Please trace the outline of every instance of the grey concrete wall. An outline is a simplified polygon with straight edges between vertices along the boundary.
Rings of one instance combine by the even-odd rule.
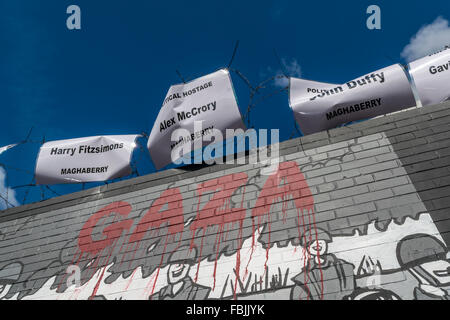
[[[3,211],[0,215],[0,297],[4,299],[322,299],[441,299],[449,297],[450,281],[448,247],[450,240],[450,117],[450,103],[406,111],[280,143],[281,162],[278,171],[268,172],[262,164],[195,166],[165,171]]]

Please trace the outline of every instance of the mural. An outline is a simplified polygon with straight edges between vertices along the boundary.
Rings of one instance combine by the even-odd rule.
[[[260,174],[263,168],[243,167],[241,172],[226,172],[219,177],[195,183],[182,180],[163,187],[159,186],[105,200],[102,204],[88,203],[41,214],[1,225],[0,299],[144,299],[149,300],[266,299],[319,300],[327,299],[352,300],[448,299],[450,295],[450,267],[448,249],[386,137],[378,135],[376,147],[372,147],[366,164],[358,168],[355,153],[364,151],[371,144],[352,140],[342,143],[324,157],[299,153],[296,159],[282,162],[276,172],[268,176]],[[377,197],[385,190],[377,185],[370,168],[370,159],[378,153],[388,157],[400,172],[382,181],[402,181],[408,197],[397,196]],[[317,177],[344,174],[327,184],[325,180],[317,182]],[[351,186],[341,185],[347,181],[362,181]],[[26,239],[39,236],[34,245]],[[21,249],[16,251],[13,245],[19,245]]]

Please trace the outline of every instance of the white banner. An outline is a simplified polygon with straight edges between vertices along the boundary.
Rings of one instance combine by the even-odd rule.
[[[341,85],[317,82],[302,79],[290,78],[289,104],[293,111],[296,120],[303,134],[309,134],[333,128],[346,123],[393,112],[416,105],[412,90],[404,69],[399,65],[393,65],[366,75]]]
[[[225,137],[225,129],[246,129],[239,110],[228,70],[222,69],[184,84],[174,85],[170,87],[161,108],[150,135],[147,146],[154,164],[157,170],[182,157],[187,143],[191,146],[190,150],[194,150],[194,141],[197,148],[199,140],[203,140],[200,144],[200,148],[210,143],[209,141],[204,141],[210,139],[215,130],[219,130]],[[177,129],[185,129],[187,133],[176,141],[172,141],[172,133]],[[194,128],[194,121],[202,121],[201,125],[202,129]],[[215,142],[222,141],[211,139]]]
[[[408,67],[411,76],[414,82],[421,101],[423,106],[437,104],[450,99],[450,47],[447,46],[444,50],[412,62],[410,63]]]
[[[132,153],[136,145],[135,140],[140,135],[113,135],[109,136],[98,136],[56,141],[48,142],[41,146],[36,165],[35,172],[36,184],[50,184],[77,183],[103,181],[117,178],[131,174],[130,162]]]

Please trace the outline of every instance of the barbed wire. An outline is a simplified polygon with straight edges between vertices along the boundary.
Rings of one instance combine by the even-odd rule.
[[[232,64],[236,54],[239,44],[239,40],[237,40],[235,44],[233,52],[230,60],[227,66],[227,70],[228,69],[231,67],[231,63]]]
[[[44,201],[45,199],[45,190],[42,185],[39,185],[39,188],[41,192],[41,201]]]
[[[26,199],[29,193],[30,188],[27,188],[25,192],[24,198],[23,199],[22,204],[25,204],[26,203]],[[34,175],[29,185],[30,186],[34,186],[33,181],[35,180]]]
[[[292,139],[295,135],[296,132],[300,138],[302,135],[298,127],[296,120],[294,118],[294,128],[289,138],[290,139]]]
[[[177,74],[183,83],[186,84],[186,82],[180,71],[178,69],[176,70],[175,70]]]
[[[263,80],[255,85],[237,68],[231,67],[236,57],[239,46],[239,40],[237,40],[234,45],[230,59],[226,67],[229,71],[235,74],[248,88],[249,99],[245,114],[244,113],[243,118],[247,123],[249,128],[254,128],[250,115],[253,109],[262,102],[277,94],[287,91],[288,87],[282,87],[265,94],[263,91],[269,87],[269,84],[279,79],[288,78],[284,70],[282,75],[275,75]],[[4,168],[6,176],[8,177],[8,171],[13,170],[32,175],[31,183],[9,187],[9,179],[6,183],[6,200],[4,195],[0,195],[2,199],[6,203],[7,208],[15,206],[9,200],[9,188],[13,190],[24,189],[22,204],[26,204],[31,191],[37,187],[40,193],[40,197],[41,201],[53,196],[61,196],[63,193],[57,191],[48,185],[40,185],[36,184],[34,172],[4,163],[0,163],[0,167]],[[149,151],[136,139],[136,145],[139,149],[139,154],[130,161],[131,174],[126,177],[122,177],[115,179],[102,182],[106,185],[112,182],[128,179],[134,176],[140,176],[139,168],[144,158],[144,154]],[[34,127],[31,127],[24,140],[18,144],[30,143],[43,145],[46,141],[45,134],[38,140],[31,138]],[[184,84],[189,79],[184,77],[177,68],[176,73]],[[85,190],[90,182],[84,182],[79,184],[81,190]],[[148,134],[143,131],[141,135],[148,139]],[[154,172],[160,171],[155,168]],[[279,57],[276,55],[280,63]]]
[[[25,169],[15,167],[15,166],[8,165],[4,163],[0,163],[0,167],[4,168],[6,172],[9,168],[9,170],[19,171],[20,172],[24,172],[30,174],[34,174],[30,171]]]
[[[51,187],[47,185],[44,185],[44,187],[53,193],[58,196],[61,196],[61,194],[60,194],[52,189],[53,188],[49,188]]]
[[[0,193],[0,198],[5,202],[6,206],[6,208],[12,207],[16,207],[11,203],[9,202],[8,197],[6,198],[2,195]]]
[[[273,51],[278,63],[280,66],[281,70],[283,74],[286,78],[289,78],[288,72],[286,72],[284,63],[283,63],[278,54],[275,48],[274,47]]]
[[[255,96],[260,94],[261,90],[266,88],[266,84],[281,78],[285,78],[285,75],[276,75],[268,78],[262,81],[255,86],[252,86],[250,82],[244,77],[242,78],[248,86],[250,90],[249,101],[247,106],[246,113],[242,116],[247,122],[247,128],[253,128],[250,117],[250,113],[253,108],[260,103],[269,98],[280,92],[287,91],[288,87],[284,87],[280,89],[275,90],[268,94],[263,96],[259,99],[254,102]],[[231,69],[236,73],[243,76],[237,69]]]

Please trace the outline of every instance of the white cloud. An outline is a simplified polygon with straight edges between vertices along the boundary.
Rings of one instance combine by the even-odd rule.
[[[409,44],[402,50],[401,56],[409,62],[422,57],[439,50],[450,44],[450,32],[449,21],[439,16],[435,21],[428,25],[423,26],[411,39]]]
[[[297,60],[296,59],[292,59],[289,61],[283,58],[281,62],[283,65],[285,71],[289,77],[301,77],[301,68]],[[279,78],[275,79],[274,85],[278,87],[284,87],[288,86],[289,82],[287,78],[285,77],[277,77]],[[276,73],[277,76],[283,76],[284,74],[283,72],[280,68]]]
[[[14,190],[10,188],[6,185],[6,173],[4,169],[0,167],[0,196],[1,194],[0,201],[0,210],[2,210],[6,209],[12,206],[10,205],[16,206],[20,205],[16,198],[15,190]],[[9,202],[8,206],[4,199],[5,199]]]

